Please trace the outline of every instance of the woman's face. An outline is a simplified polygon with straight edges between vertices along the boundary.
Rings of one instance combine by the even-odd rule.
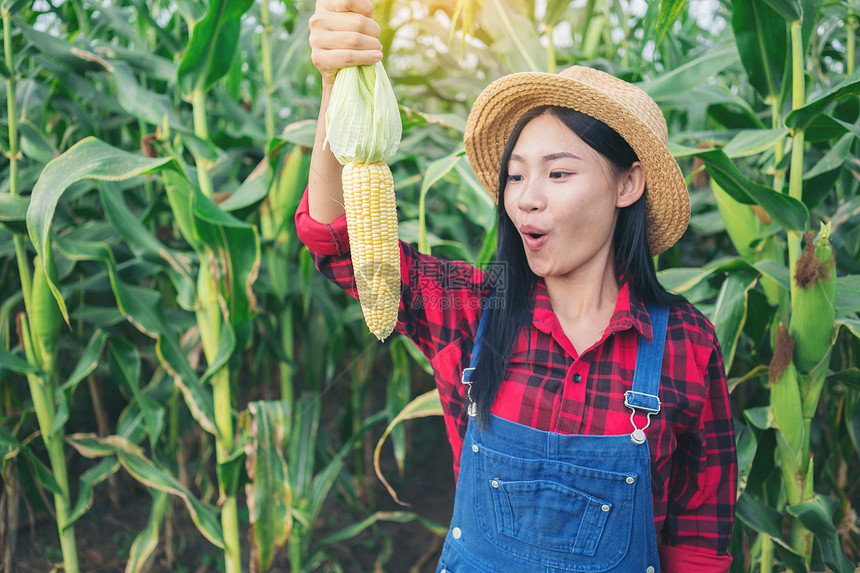
[[[512,152],[508,167],[508,178],[504,191],[504,208],[520,234],[530,267],[535,274],[542,277],[567,277],[578,270],[590,267],[601,273],[613,255],[612,244],[618,208],[626,206],[638,199],[644,188],[644,175],[638,162],[619,175],[604,157],[584,142],[555,116],[546,113],[530,121],[523,129]]]

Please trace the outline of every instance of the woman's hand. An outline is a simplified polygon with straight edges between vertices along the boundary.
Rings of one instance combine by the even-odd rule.
[[[311,58],[314,65],[322,75],[324,87],[331,87],[338,70],[343,67],[374,64],[382,59],[381,44],[378,39],[382,29],[372,18],[372,0],[317,0],[315,10],[309,22],[310,34],[309,42],[312,50]]]

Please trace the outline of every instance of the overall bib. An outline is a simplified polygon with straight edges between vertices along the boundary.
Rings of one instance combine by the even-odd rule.
[[[633,415],[637,409],[649,415],[660,412],[659,389],[668,308],[647,306],[655,336],[650,344],[640,336],[632,391],[625,392],[625,404],[631,411],[632,434],[609,436],[569,435],[542,431],[491,415],[487,429],[479,428],[474,418],[475,406],[470,402],[468,427],[461,455],[461,464],[451,524],[436,573],[528,573],[593,572],[660,573],[653,516],[649,449],[643,428],[635,428]],[[464,371],[463,383],[469,386],[471,373],[477,363],[487,314],[486,310],[479,326],[469,368]]]

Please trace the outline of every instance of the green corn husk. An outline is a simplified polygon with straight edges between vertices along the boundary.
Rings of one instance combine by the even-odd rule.
[[[32,336],[37,349],[37,356],[42,362],[41,366],[47,372],[51,372],[55,364],[60,332],[63,321],[58,305],[48,285],[47,278],[40,257],[36,256],[34,262],[34,273],[32,287],[32,316],[29,316]],[[49,271],[54,278],[56,274],[52,259],[49,255],[47,259]]]
[[[354,66],[340,69],[336,77],[329,105],[326,114],[326,141],[341,165],[355,162],[366,163],[391,163],[401,139],[402,127],[397,100],[383,65],[379,62],[369,66]]]
[[[836,276],[833,253],[830,243],[830,224],[822,224],[818,236],[813,239],[813,232],[808,233],[806,247],[798,262],[794,279],[796,288],[791,310],[790,333],[795,341],[794,359],[798,370],[804,373],[810,372],[825,356],[830,348],[835,324]]]
[[[759,236],[764,225],[750,207],[737,201],[719,186],[713,178],[710,183],[716,202],[719,211],[725,224],[727,233],[740,256],[748,260],[755,260],[755,251],[751,244]]]

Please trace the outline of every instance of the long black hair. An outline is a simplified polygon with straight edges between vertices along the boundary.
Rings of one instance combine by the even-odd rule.
[[[588,145],[603,156],[618,173],[628,169],[638,158],[633,149],[617,132],[602,122],[572,109],[552,106],[542,106],[527,111],[517,122],[508,140],[502,156],[498,187],[498,230],[495,262],[498,270],[493,303],[486,308],[488,322],[483,335],[483,345],[472,379],[472,397],[478,405],[478,423],[484,427],[488,424],[491,408],[506,370],[515,341],[532,316],[531,296],[538,278],[531,270],[518,231],[504,208],[504,193],[508,176],[508,163],[514,147],[525,125],[531,120],[548,113],[557,118]],[[640,299],[662,304],[684,301],[683,297],[670,293],[658,282],[645,231],[645,192],[634,204],[620,209],[613,238],[615,277],[625,276],[630,289]]]

